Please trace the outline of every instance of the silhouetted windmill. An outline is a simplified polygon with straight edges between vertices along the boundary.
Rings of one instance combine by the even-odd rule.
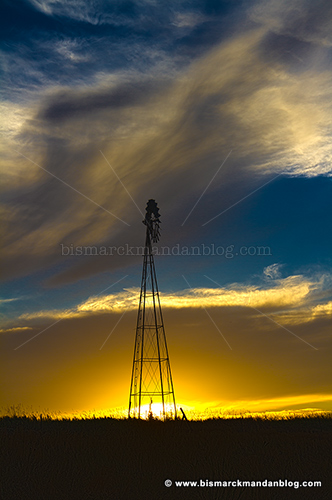
[[[141,418],[142,412],[142,407],[149,408],[150,417],[152,404],[156,407],[156,403],[160,403],[160,410],[163,419],[170,416],[176,417],[176,405],[170,365],[159,294],[152,250],[152,242],[156,243],[159,239],[160,233],[160,214],[155,200],[150,199],[147,204],[145,218],[143,222],[146,226],[146,235],[140,296],[136,332],[130,391],[128,417]]]

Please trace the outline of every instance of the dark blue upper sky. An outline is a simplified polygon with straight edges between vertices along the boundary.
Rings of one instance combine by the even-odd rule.
[[[26,98],[20,91],[25,90],[35,90],[38,86],[59,84],[73,86],[83,82],[91,82],[97,73],[133,69],[144,72],[152,68],[163,58],[172,59],[173,70],[182,68],[226,37],[236,28],[233,13],[241,10],[241,2],[212,2],[208,1],[178,2],[174,6],[168,2],[145,2],[125,1],[73,2],[56,3],[39,1],[18,0],[18,2],[6,1],[3,8],[0,24],[2,47],[6,61],[12,61],[4,75],[4,93],[14,99],[22,100]],[[64,62],[65,51],[70,57]]]

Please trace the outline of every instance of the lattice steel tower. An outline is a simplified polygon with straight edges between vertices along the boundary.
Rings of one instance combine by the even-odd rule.
[[[159,239],[160,233],[160,216],[158,207],[155,200],[150,199],[147,204],[145,218],[143,222],[146,226],[146,235],[140,296],[139,303],[131,380],[128,417],[141,418],[143,412],[149,407],[150,413],[155,406],[159,407],[161,418],[171,417],[176,418],[176,405],[168,351],[161,308],[152,248],[152,243],[156,243]]]

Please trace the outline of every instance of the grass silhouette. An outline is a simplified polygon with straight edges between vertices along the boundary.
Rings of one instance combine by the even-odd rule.
[[[1,466],[0,500],[69,500],[194,499],[198,498],[253,499],[331,499],[332,484],[331,477],[332,422],[331,413],[314,414],[280,419],[253,416],[249,417],[227,418],[214,417],[204,420],[178,421],[163,421],[153,418],[142,420],[119,418],[76,418],[65,418],[53,413],[23,413],[21,408],[12,408],[8,414],[0,418]],[[257,480],[322,481],[322,488],[244,488],[175,487],[174,481],[199,481],[204,480]],[[165,479],[172,479],[173,485],[168,488],[164,485]]]

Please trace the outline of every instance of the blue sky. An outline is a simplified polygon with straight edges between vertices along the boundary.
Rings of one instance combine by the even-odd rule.
[[[83,329],[88,339],[87,324],[104,325],[104,313],[116,323],[119,312],[135,310],[135,289],[140,285],[141,256],[113,255],[62,255],[62,248],[141,246],[144,242],[143,212],[149,197],[158,200],[163,228],[160,246],[169,246],[171,255],[156,256],[159,283],[171,325],[180,314],[175,330],[186,323],[186,314],[201,312],[202,298],[220,323],[232,313],[240,319],[234,333],[231,320],[227,325],[228,336],[237,335],[246,346],[242,333],[257,323],[257,336],[273,327],[282,337],[277,349],[280,370],[285,349],[295,349],[288,373],[302,374],[295,350],[306,346],[314,352],[305,362],[318,373],[310,394],[330,394],[325,379],[330,348],[331,294],[331,105],[332,99],[331,46],[332,9],[329,2],[259,0],[251,2],[218,1],[168,2],[146,1],[24,0],[3,3],[1,22],[2,100],[2,208],[4,216],[2,319],[1,333],[11,361],[16,347],[29,342],[25,360],[28,364],[33,351],[49,358],[50,367],[58,365],[39,335],[43,330],[51,343],[57,336],[58,318],[70,333],[72,323],[84,309]],[[13,382],[8,385],[6,401],[16,403],[25,398]],[[134,340],[128,327],[122,331],[124,357]],[[177,247],[198,247],[201,255],[173,255]],[[30,389],[32,404],[43,404],[45,392]],[[294,395],[306,395],[306,376],[294,390]],[[271,397],[288,396],[282,384],[274,389]],[[269,394],[265,388],[247,397],[267,399]],[[262,314],[259,322],[249,311],[250,303]],[[114,388],[114,406],[123,404],[119,391]],[[218,387],[208,401],[224,399]],[[54,406],[66,407],[68,399],[54,399]],[[268,341],[260,359],[273,354]],[[205,315],[203,328],[213,331],[214,326]],[[213,245],[222,255],[206,255]],[[79,408],[89,405],[83,398],[75,402]],[[190,342],[201,339],[194,328]],[[114,345],[109,355],[118,357]],[[173,338],[174,352],[181,352]],[[204,400],[203,395],[188,398]],[[218,362],[212,372],[218,373]]]

